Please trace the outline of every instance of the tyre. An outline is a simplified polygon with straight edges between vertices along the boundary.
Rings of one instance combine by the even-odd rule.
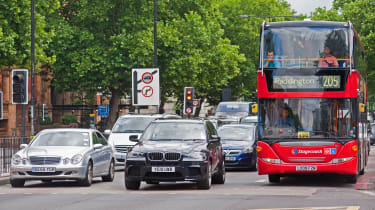
[[[92,162],[89,162],[88,166],[87,167],[86,175],[85,179],[84,179],[80,181],[80,185],[88,187],[89,186],[91,186],[93,177],[93,167]]]
[[[125,177],[125,186],[127,190],[139,190],[140,186],[140,181],[133,181],[127,180]]]
[[[102,176],[102,181],[107,182],[112,182],[114,180],[115,172],[115,167],[114,160],[112,160],[109,167],[108,174],[106,176]]]
[[[364,175],[365,171],[365,168],[363,168],[359,173],[359,175]]]
[[[276,174],[269,174],[268,177],[269,182],[272,183],[279,183],[280,181],[280,175]]]
[[[211,161],[210,163],[209,161],[207,170],[207,174],[206,178],[198,182],[198,189],[210,189],[211,185],[212,170],[211,169]]]
[[[255,157],[255,162],[254,160],[250,168],[251,171],[257,171],[257,160]]]
[[[220,167],[218,172],[214,175],[213,174],[212,180],[212,184],[224,184],[225,182],[226,174],[224,161],[222,161],[222,163]]]
[[[159,184],[159,182],[157,181],[153,181],[149,180],[145,182],[148,184]]]
[[[357,175],[350,175],[346,178],[346,182],[349,183],[355,184],[357,181]]]
[[[10,180],[10,183],[12,187],[24,187],[25,181],[26,180],[18,179],[13,179],[15,180]]]

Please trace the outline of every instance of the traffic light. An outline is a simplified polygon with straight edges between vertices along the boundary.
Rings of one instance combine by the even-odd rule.
[[[12,71],[12,104],[27,104],[28,102],[28,70],[26,69],[15,69],[13,70]]]
[[[194,88],[192,87],[185,87],[184,96],[184,114],[188,114],[189,115],[193,113],[194,103],[193,104],[194,98]]]
[[[45,105],[47,104],[43,104],[42,107],[42,119],[45,120],[48,116],[48,106]]]

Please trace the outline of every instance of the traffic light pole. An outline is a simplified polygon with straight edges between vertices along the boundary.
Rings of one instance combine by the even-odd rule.
[[[35,27],[34,8],[34,0],[31,0],[31,129],[30,133],[33,137],[35,134],[34,128],[34,124],[35,118],[34,120],[35,112],[35,92],[34,94],[35,88],[35,80],[34,76],[35,64]],[[24,117],[24,112],[22,116]]]

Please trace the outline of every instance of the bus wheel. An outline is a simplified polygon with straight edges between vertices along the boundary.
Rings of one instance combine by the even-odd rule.
[[[357,181],[357,175],[350,175],[346,178],[346,182],[349,183],[355,184]]]
[[[269,182],[272,183],[279,183],[280,181],[280,175],[276,174],[269,174],[268,177]]]
[[[359,173],[359,175],[364,175],[365,171],[365,168],[363,168]]]

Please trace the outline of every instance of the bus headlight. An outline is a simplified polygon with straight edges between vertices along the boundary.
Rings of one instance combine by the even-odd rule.
[[[279,159],[265,158],[260,158],[264,161],[270,163],[277,164],[281,164],[281,160]]]
[[[332,161],[332,163],[340,163],[348,161],[354,158],[352,157],[347,157],[345,158],[334,158]]]

